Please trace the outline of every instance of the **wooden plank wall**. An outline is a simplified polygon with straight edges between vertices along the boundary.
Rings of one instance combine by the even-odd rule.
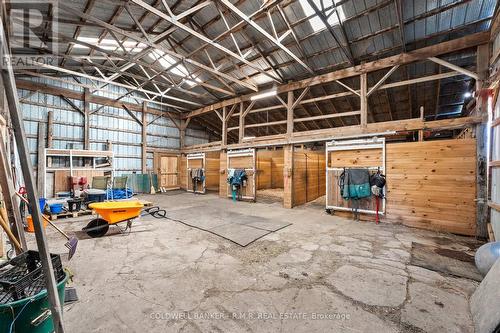
[[[476,211],[475,205],[476,192],[475,188],[476,176],[476,139],[445,140],[404,143],[390,143],[386,145],[386,163],[387,191],[386,214],[384,221],[431,230],[449,232],[466,235],[475,235]],[[381,151],[373,150],[364,150],[336,152],[332,153],[331,167],[362,167],[380,164]],[[368,215],[364,218],[375,219],[373,215]],[[335,182],[331,187],[338,187]]]
[[[284,154],[283,150],[257,150],[256,154],[257,174],[257,189],[283,188],[283,168]]]
[[[220,159],[219,180],[219,196],[223,198],[227,198],[227,154],[225,151],[221,151],[220,154]]]
[[[387,220],[425,229],[444,231],[471,236],[475,235],[476,215],[476,139],[464,139],[462,140],[446,140],[391,144],[387,144],[386,149],[387,181]]]
[[[220,152],[216,152],[209,152],[205,153],[206,167],[205,165],[206,183],[206,189],[213,191],[219,191],[219,183],[220,179],[219,175],[220,165]]]
[[[284,188],[284,151],[282,150],[277,150],[273,157],[272,155],[271,166],[272,173],[271,182],[271,187],[274,188]]]
[[[304,149],[298,149],[294,151],[293,162],[293,172],[292,174],[293,180],[292,184],[293,188],[293,206],[297,206],[316,199],[321,196],[325,195],[325,154],[323,150],[319,151],[315,151]]]
[[[179,175],[180,179],[179,180],[179,184],[180,188],[186,190],[187,188],[187,162],[186,155],[181,155],[179,159]]]

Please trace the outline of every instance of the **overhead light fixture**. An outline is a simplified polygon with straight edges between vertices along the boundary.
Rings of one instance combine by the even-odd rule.
[[[250,99],[253,101],[256,100],[264,99],[265,98],[275,96],[277,95],[277,91],[276,90],[272,90],[270,91],[264,92],[260,94],[252,96],[251,97]]]
[[[468,91],[464,93],[463,97],[467,99],[472,97],[472,93]]]

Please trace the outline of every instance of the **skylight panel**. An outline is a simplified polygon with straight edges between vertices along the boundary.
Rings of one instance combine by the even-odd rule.
[[[78,37],[78,40],[86,43],[94,45],[102,49],[112,51],[123,51],[121,47],[115,39],[104,39],[99,42],[99,39],[94,37]],[[122,44],[126,51],[132,53],[136,53],[142,51],[147,45],[143,43],[138,43],[135,41],[129,41],[131,40],[122,42]],[[87,46],[75,43],[74,48],[84,49],[88,48]]]
[[[154,50],[147,55],[154,60],[159,62],[162,67],[168,68],[174,65],[177,61],[177,60],[160,50]],[[196,82],[201,82],[200,78],[195,77],[194,81],[190,78],[190,74],[184,65],[179,64],[169,70],[172,73],[181,77],[185,78],[185,81],[188,85],[193,86],[197,84]]]
[[[316,13],[313,7],[309,4],[308,0],[299,0],[299,1],[306,16],[307,17],[313,16],[308,20],[314,32],[317,32],[325,29],[326,27],[320,17]],[[313,2],[320,11],[325,7],[325,14],[328,18],[328,23],[332,26],[339,24],[338,18],[336,13],[334,13],[333,5],[337,3],[341,0],[313,0]],[[345,16],[341,5],[337,6],[338,15],[342,21],[345,19]]]

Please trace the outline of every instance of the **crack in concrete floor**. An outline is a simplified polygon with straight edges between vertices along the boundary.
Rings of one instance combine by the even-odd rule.
[[[73,284],[77,289],[80,301],[65,308],[65,322],[70,332],[289,332],[333,331],[338,332],[424,332],[441,331],[474,332],[467,302],[477,283],[473,281],[449,276],[410,265],[411,247],[412,242],[448,247],[462,237],[413,229],[398,225],[362,223],[327,215],[317,207],[303,207],[291,210],[281,208],[279,204],[246,203],[220,199],[214,195],[196,196],[187,194],[144,196],[167,210],[189,205],[193,207],[211,205],[221,210],[231,209],[243,214],[288,218],[294,225],[271,234],[244,248],[213,235],[171,221],[143,218],[135,224],[129,236],[116,235],[95,239],[82,239],[74,259],[67,265],[74,274]],[[247,318],[232,318],[231,314],[245,311],[260,313],[309,313],[309,318],[301,320],[284,319],[254,320]],[[154,319],[156,314],[202,313],[225,312],[226,320]],[[70,233],[81,229],[90,217],[57,221],[63,229]],[[312,313],[350,313],[350,320],[312,320]],[[49,228],[49,240],[53,252],[65,253],[64,241]],[[201,213],[193,209],[193,215]]]

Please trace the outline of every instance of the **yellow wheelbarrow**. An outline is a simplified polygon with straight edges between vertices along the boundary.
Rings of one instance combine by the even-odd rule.
[[[110,225],[117,225],[121,232],[124,232],[131,228],[133,219],[139,217],[144,206],[143,204],[137,201],[122,201],[120,202],[107,202],[93,203],[88,206],[92,209],[95,210],[100,217],[91,220],[82,230],[86,232],[91,237],[103,237],[108,231]],[[125,229],[120,228],[117,223],[128,222]]]

